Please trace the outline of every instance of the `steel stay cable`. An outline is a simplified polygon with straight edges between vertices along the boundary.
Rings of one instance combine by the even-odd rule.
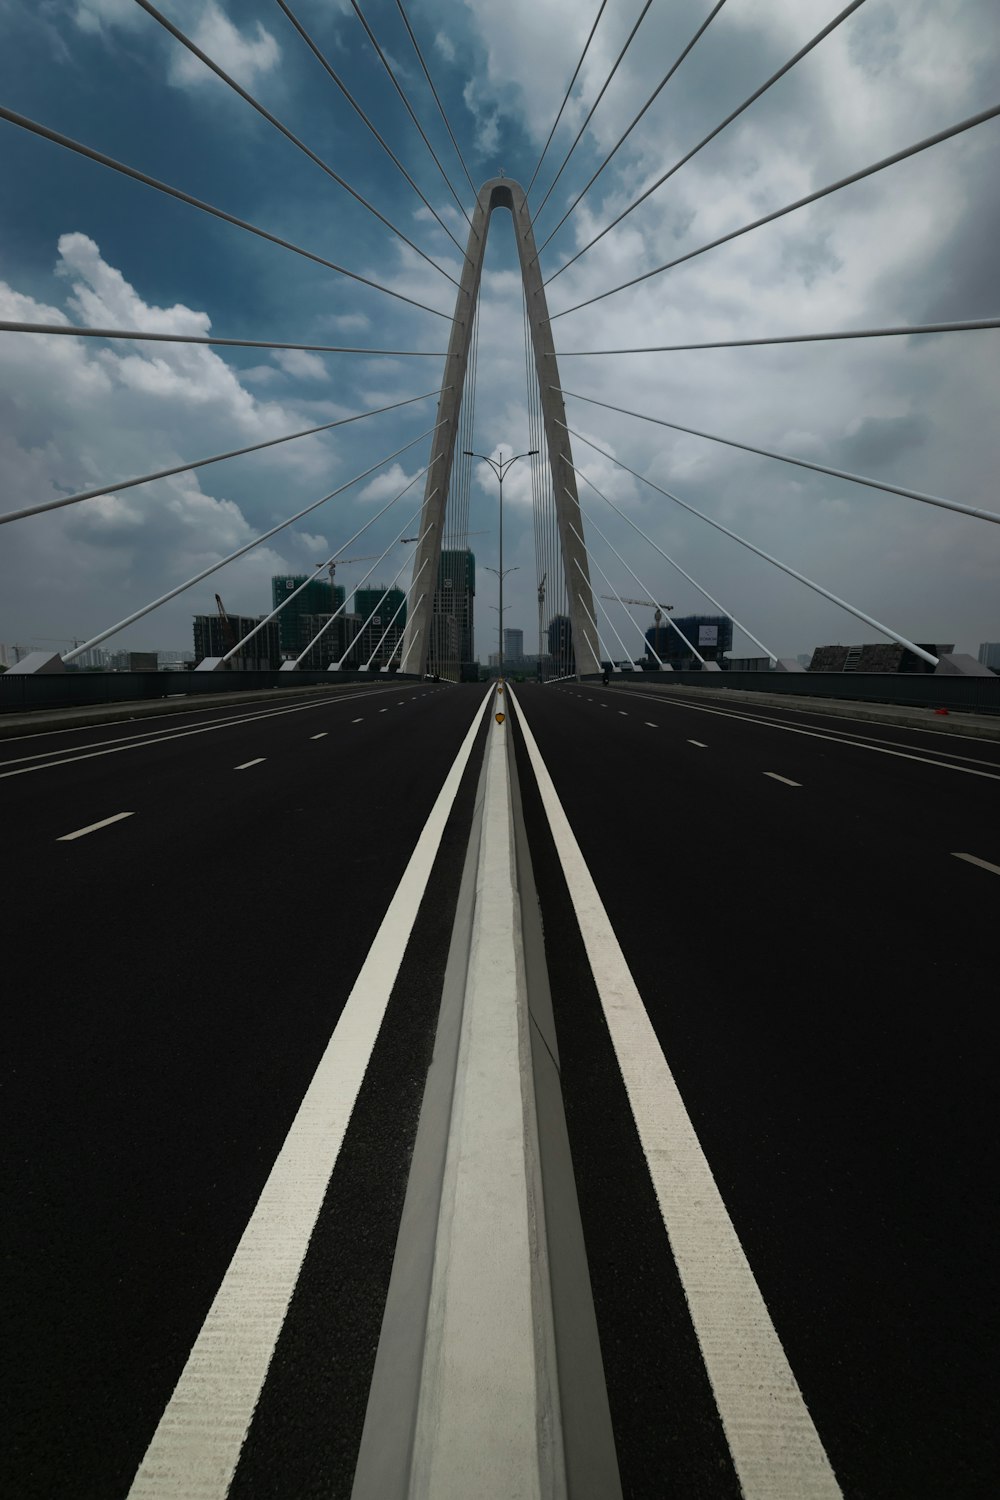
[[[242,546],[110,627],[63,655],[63,662],[70,661],[154,610],[271,537],[362,480],[437,430],[444,423],[438,422],[435,426],[420,434],[397,450],[335,489]]]
[[[365,664],[363,670],[370,670],[372,662],[375,658],[400,614],[406,605],[415,584],[428,565],[429,559],[425,559],[415,577],[405,592],[383,633]],[[386,665],[392,661],[404,638],[401,632],[398,639],[394,646]],[[421,600],[425,595],[421,594]]]
[[[361,23],[389,78],[423,140],[461,212],[475,233],[472,221],[453,186],[409,101],[397,80],[395,74],[363,13],[357,0],[348,0]]]
[[[396,0],[396,4],[425,77],[430,88],[450,138],[474,197],[478,196],[478,191],[468,169],[456,138],[412,27],[401,0]]]
[[[451,321],[451,315],[431,307],[301,247],[153,177],[4,106],[0,105],[0,118],[154,189],[292,252],[393,298]]]
[[[446,358],[446,352],[381,349],[231,338],[213,336],[85,327],[69,324],[53,324],[0,320],[0,332],[5,332],[144,341],[158,341],[186,344],[294,350],[322,353],[379,356]]]
[[[525,191],[526,198],[530,193],[560,121],[578,75],[585,59],[598,24],[608,1],[602,0],[571,79],[540,157]]]
[[[417,481],[427,473],[437,458],[427,465],[391,500],[377,512],[324,562],[318,565],[317,574],[309,577],[293,591],[285,596],[277,606],[223,656],[222,660],[227,661],[241,650],[243,646],[268,624],[294,599],[314,582],[318,576],[318,572],[336,562],[356,540],[400,500]],[[331,594],[331,602],[335,604],[335,599]]]
[[[652,544],[657,552],[707,599],[728,618],[775,663],[778,659],[776,655],[761,641],[728,609],[679,565],[676,561],[655,544]],[[616,550],[600,529],[588,511],[584,516],[611,549]],[[613,503],[584,475],[585,480],[595,492],[613,508]]]
[[[331,64],[314,40],[284,0],[274,0],[321,65],[385,152],[463,257],[468,260],[467,252],[428,200]]]
[[[728,0],[716,0],[716,4],[675,60],[668,71],[619,139],[542,244],[538,247],[534,260],[538,258],[587,193],[638,124]]]
[[[433,390],[416,397],[314,427],[233,450],[117,482],[16,510],[0,514],[1,524],[106,495],[189,471],[231,458],[244,455],[346,425],[439,395],[441,391]]]
[[[852,0],[849,4],[780,68],[721,122],[647,189],[627,208],[559,268],[544,284],[547,285],[578,259],[662,185],[678,170],[690,160],[752,104],[765,93],[816,46],[863,4],[865,0]]]
[[[811,461],[765,449],[648,415],[639,413],[588,397],[562,390],[562,394],[629,416],[691,435],[834,477],[977,518],[1000,524],[1000,513],[974,507],[865,476],[827,466]]]
[[[607,78],[586,116],[568,152],[537,209],[532,216],[532,227],[538,219],[592,118],[650,7],[653,0],[645,0],[643,8],[615,61]]]
[[[648,641],[645,633],[639,625],[603,569],[593,556],[592,553],[588,553],[590,559],[595,565],[605,581],[615,594],[618,601],[629,617],[633,624],[639,632],[644,642],[662,668],[664,667],[663,661],[656,650]],[[618,559],[630,574],[636,584],[646,592],[645,587],[621,556],[596,525],[591,521],[595,529]],[[581,543],[586,547],[582,537],[577,533]]]
[[[939,659],[798,571],[674,494],[666,490],[565,424],[559,423],[572,435],[650,487],[792,577],[908,649],[931,665],[937,667]],[[647,543],[659,551],[656,543],[588,479],[575,465],[571,465],[585,480]]]
[[[668,625],[672,627],[685,645],[704,666],[705,664],[705,659],[689,639],[684,634],[676,623],[668,613],[665,617]],[[571,527],[586,550],[586,546],[576,529],[570,521]],[[579,566],[578,561],[576,566]]]
[[[560,350],[560,358],[602,355],[642,354],[802,343],[823,341],[917,335],[930,335],[949,332],[986,330],[1000,327],[1000,317],[918,325],[779,336],[669,345],[600,350]],[[0,329],[6,326],[0,322]]]
[[[623,651],[625,659],[631,663],[632,656],[604,603],[598,596],[591,594],[595,601],[602,612]],[[594,563],[603,574],[603,572],[596,563],[590,551],[570,521],[571,528],[579,539],[589,561]],[[575,565],[586,582],[590,581],[583,569],[578,558],[574,558]]]
[[[148,14],[258,112],[266,120],[420,257],[437,270],[456,286],[461,285],[448,271],[415,243],[286,126],[166,17],[148,0],[133,0]]]
[[[593,644],[584,630],[584,635],[595,659],[599,662],[611,659],[611,655],[607,650],[593,614],[587,605],[585,600],[581,595],[580,602],[594,628],[601,655],[593,651]]]
[[[386,587],[379,600],[344,651],[343,655],[339,658],[338,665],[341,665],[349,654],[351,650],[361,638],[364,632],[374,619],[382,605],[383,600],[386,598],[389,590],[395,586],[400,576],[406,567],[408,562],[408,558],[404,558],[404,560],[394,577]],[[434,529],[436,522],[431,522],[429,526],[425,528],[418,538],[418,544],[423,541],[430,531]],[[414,513],[412,517],[408,519],[406,526],[412,524],[413,520],[420,512],[422,508],[422,504]],[[392,545],[394,545],[402,538],[402,531],[399,535]],[[384,557],[391,549],[391,545],[382,556]]]
[[[385,665],[387,670],[390,667],[397,653],[402,651],[401,650],[405,640],[405,630],[400,635]],[[425,591],[418,596],[416,607],[420,605],[427,596]],[[415,640],[419,638],[421,631],[418,630]]]
[[[1000,103],[955,124],[900,151],[896,152],[778,209],[604,292],[552,315],[553,320],[581,309],[675,267],[830,195],[990,120],[1000,115]]]
[[[408,517],[400,531],[354,587],[354,592],[362,588],[392,549],[402,538],[404,533],[414,522],[421,512],[423,501],[419,507]],[[343,603],[335,609],[306,647],[294,661],[294,666],[297,670],[299,665],[313,649],[321,638],[346,609],[349,596],[346,589]],[[412,487],[414,480],[395,498],[400,498]],[[438,486],[430,494],[436,494]],[[345,652],[341,661],[349,654]]]

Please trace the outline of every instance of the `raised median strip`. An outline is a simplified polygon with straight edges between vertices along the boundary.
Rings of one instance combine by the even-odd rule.
[[[449,954],[434,1060],[425,1092],[355,1478],[353,1500],[505,1500],[509,1496],[616,1500],[620,1487],[559,1087],[540,925],[509,748],[509,722],[491,725]]]

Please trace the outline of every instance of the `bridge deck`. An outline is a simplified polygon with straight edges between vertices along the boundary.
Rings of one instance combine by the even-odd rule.
[[[518,722],[522,712],[629,970],[808,1413],[844,1494],[987,1495],[997,1474],[984,1309],[990,1305],[992,1234],[983,1203],[994,1131],[987,1005],[995,984],[985,916],[1000,869],[1000,744],[788,710],[569,683],[518,688],[512,730],[516,777],[544,934],[563,1105],[622,1489],[629,1496],[738,1496],[738,1443],[704,1320],[684,1251],[607,1016],[603,975]],[[360,686],[279,704],[243,704],[10,740],[0,745],[0,782],[9,885],[4,971],[10,981],[3,1095],[8,1207],[0,1231],[10,1297],[4,1352],[8,1411],[0,1488],[14,1496],[127,1496],[350,997],[484,696],[481,689],[419,684]],[[399,973],[382,977],[385,1002],[303,1254],[229,1491],[233,1496],[351,1494],[491,720],[475,734],[405,931]]]

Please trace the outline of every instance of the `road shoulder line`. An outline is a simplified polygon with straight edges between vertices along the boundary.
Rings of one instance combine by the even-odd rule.
[[[129,1500],[223,1500],[227,1494],[343,1138],[373,1050],[442,835],[489,700],[485,695],[435,801],[323,1055],[129,1491]]]
[[[517,698],[518,719],[595,981],[634,1118],[732,1457],[746,1500],[834,1500],[842,1494],[817,1433],[594,882]]]

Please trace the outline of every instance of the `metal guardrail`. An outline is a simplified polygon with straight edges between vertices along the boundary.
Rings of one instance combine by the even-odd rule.
[[[136,673],[59,673],[30,675],[0,673],[0,714],[64,708],[119,702],[140,702],[173,697],[305,687],[322,684],[330,688],[346,681],[361,680],[379,682],[414,680],[407,673],[388,674],[348,671],[335,674],[320,670],[299,670],[293,674],[273,671],[206,672],[184,671]]]

